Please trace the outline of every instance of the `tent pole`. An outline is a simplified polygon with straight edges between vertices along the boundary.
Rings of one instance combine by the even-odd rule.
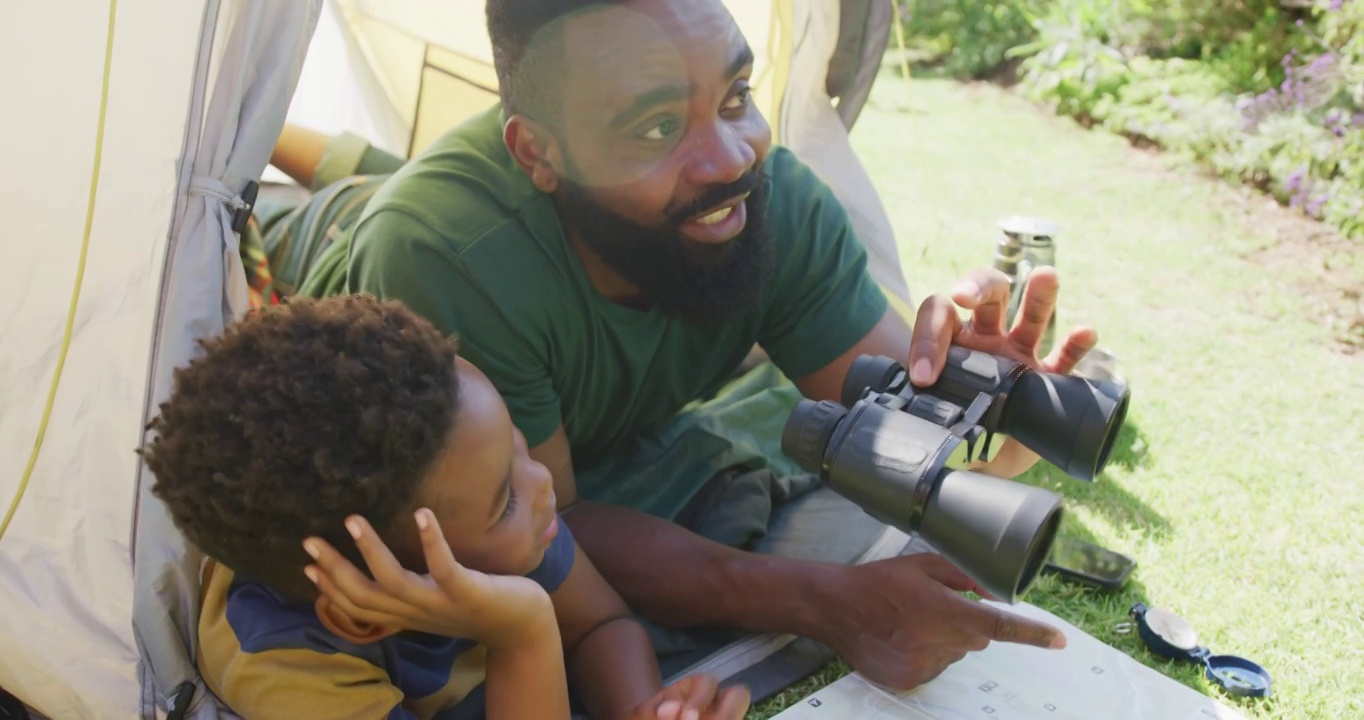
[[[890,0],[893,10],[893,19],[895,32],[900,53],[900,61],[903,79],[906,90],[906,103],[910,98],[909,88],[910,82],[910,72],[905,38],[899,0]]]

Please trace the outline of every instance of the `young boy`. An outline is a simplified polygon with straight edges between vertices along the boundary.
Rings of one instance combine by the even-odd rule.
[[[567,718],[569,680],[593,718],[742,718],[749,701],[742,688],[718,693],[712,680],[693,677],[663,690],[651,643],[558,520],[550,473],[531,458],[498,393],[478,370],[456,355],[455,343],[399,304],[357,296],[294,302],[255,313],[204,345],[206,353],[176,374],[176,390],[153,425],[159,434],[144,454],[157,479],[154,488],[187,538],[212,559],[205,568],[198,665],[210,690],[246,718]],[[342,556],[374,577],[340,572]]]

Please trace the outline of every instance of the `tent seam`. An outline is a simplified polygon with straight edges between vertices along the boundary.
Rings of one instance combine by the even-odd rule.
[[[194,159],[201,143],[202,124],[207,104],[206,99],[215,33],[221,12],[221,0],[207,0],[201,25],[200,41],[180,163],[177,173],[176,204],[168,231],[167,245],[161,273],[159,296],[155,313],[156,321],[152,336],[143,403],[143,423],[147,421],[153,410],[157,372],[161,362],[163,337],[162,322],[177,252],[177,239],[183,231],[184,219],[190,199],[190,183],[193,173]],[[138,663],[143,669],[140,680],[143,687],[141,712],[144,718],[155,720],[161,707],[170,698],[162,698],[155,676],[143,655]],[[139,463],[135,472],[133,505],[129,541],[129,562],[135,577],[141,500],[146,472],[145,463]],[[144,427],[141,442],[146,440]],[[197,674],[194,681],[199,684]]]

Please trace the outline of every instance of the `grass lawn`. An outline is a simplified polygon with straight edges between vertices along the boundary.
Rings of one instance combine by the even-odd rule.
[[[1100,639],[1198,690],[1219,694],[1193,666],[1173,666],[1149,654],[1136,636],[1113,631],[1136,600],[1171,610],[1190,621],[1213,652],[1242,655],[1262,663],[1274,677],[1274,698],[1234,703],[1252,718],[1364,718],[1364,353],[1349,353],[1326,311],[1346,296],[1323,290],[1322,263],[1362,276],[1361,263],[1320,238],[1283,243],[1277,237],[1307,224],[1267,201],[1175,165],[1170,158],[1131,148],[1125,141],[1047,114],[996,87],[917,79],[906,89],[897,75],[884,75],[853,133],[853,141],[889,209],[916,304],[926,293],[945,290],[968,269],[989,263],[999,217],[1015,214],[1038,214],[1059,222],[1058,267],[1062,280],[1060,324],[1092,323],[1134,390],[1128,425],[1107,473],[1092,485],[1072,480],[1053,468],[1039,466],[1022,479],[1052,488],[1068,499],[1063,534],[1088,539],[1138,558],[1139,565],[1124,592],[1110,596],[1043,578],[1024,599],[1057,614]],[[804,684],[754,709],[750,718],[766,718],[848,670],[836,662]]]

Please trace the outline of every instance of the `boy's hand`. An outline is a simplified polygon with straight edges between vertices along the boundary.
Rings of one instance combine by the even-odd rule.
[[[658,694],[638,707],[629,720],[743,720],[750,704],[750,694],[745,687],[731,687],[717,693],[718,683],[714,677],[707,675],[692,675],[684,678],[665,688]]]
[[[352,515],[345,524],[374,577],[373,581],[325,541],[316,537],[304,540],[304,548],[317,562],[304,570],[326,598],[355,622],[398,630],[410,630],[474,640],[496,649],[515,645],[540,632],[557,632],[553,607],[545,590],[529,578],[489,575],[466,568],[456,561],[432,512],[420,508],[415,516],[429,574],[419,575],[403,568],[366,520]]]

